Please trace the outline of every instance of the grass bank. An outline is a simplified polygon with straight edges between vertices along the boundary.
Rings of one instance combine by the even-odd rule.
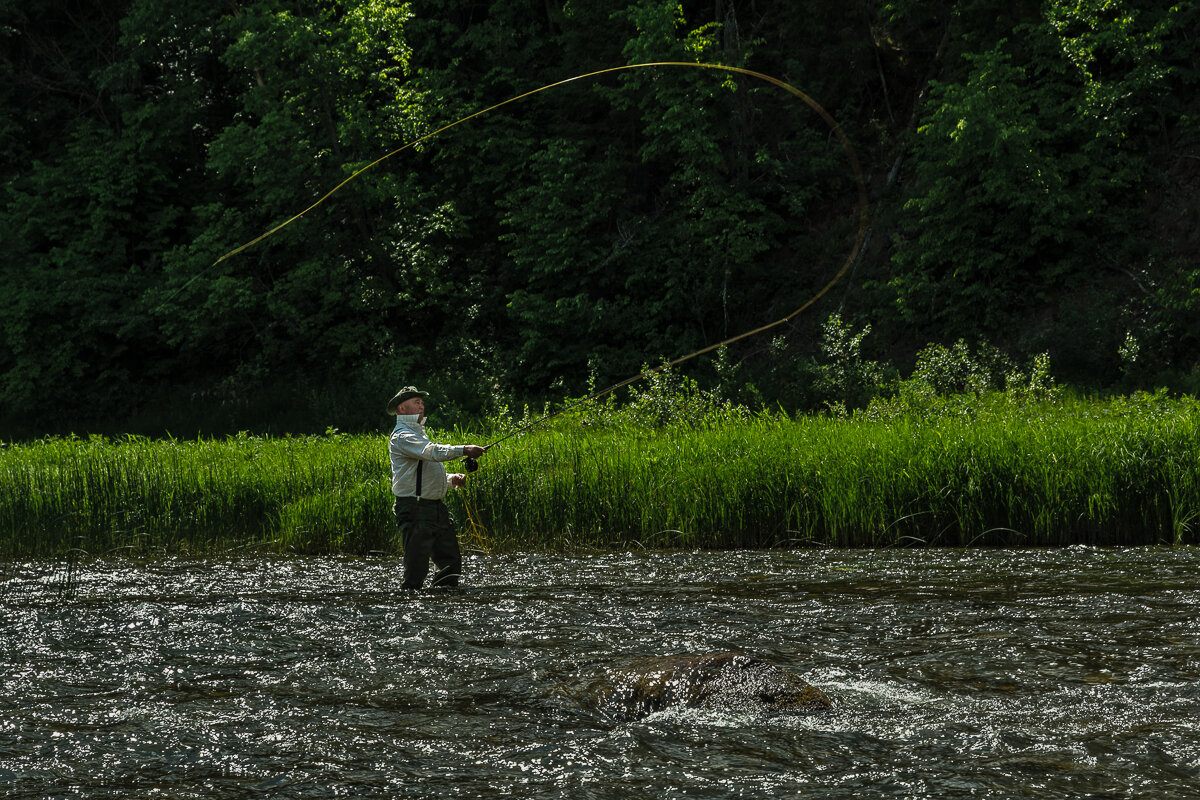
[[[483,467],[451,501],[469,546],[498,549],[850,546],[1035,546],[1194,543],[1200,519],[1200,407],[1194,399],[1144,396],[1107,401],[1015,402],[1003,397],[938,404],[936,409],[881,405],[849,418],[706,417],[703,424],[663,428],[575,419],[509,441],[483,458]],[[75,548],[93,555],[205,553],[244,549],[296,552],[395,552],[384,436],[338,436],[186,441],[47,439],[0,450],[0,557],[53,556]],[[489,436],[457,433],[443,439],[486,441]]]
[[[89,554],[170,555],[213,553],[242,549],[312,552],[364,552],[391,547],[391,513],[385,501],[390,489],[382,437],[329,436],[292,438],[263,438],[241,435],[224,439],[177,441],[140,438],[51,438],[2,448],[0,458],[0,557],[57,555],[75,549]]]
[[[1200,517],[1200,420],[1195,402],[1142,398],[1105,403],[1015,404],[1001,400],[945,407],[933,415],[891,411],[846,418],[760,419],[668,432],[560,431],[539,436],[497,459],[473,481],[465,501],[476,504],[484,538],[510,546],[554,547],[564,542],[580,546],[718,547],[950,545],[1053,546],[1075,544],[1191,543]]]

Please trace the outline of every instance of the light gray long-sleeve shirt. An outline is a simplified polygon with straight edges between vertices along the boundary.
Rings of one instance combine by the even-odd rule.
[[[429,441],[419,415],[398,415],[396,425],[389,439],[389,452],[392,474],[392,491],[396,497],[410,497],[416,495],[417,464],[423,461],[420,498],[432,500],[443,498],[450,488],[448,474],[442,463],[463,456],[464,446],[439,444]]]

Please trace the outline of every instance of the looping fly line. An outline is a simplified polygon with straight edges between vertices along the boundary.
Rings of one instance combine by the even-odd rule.
[[[353,180],[382,162],[465,122],[528,97],[569,83],[625,70],[667,67],[697,68],[721,71],[749,76],[772,84],[799,98],[821,117],[841,143],[857,183],[858,229],[850,252],[830,281],[801,306],[782,318],[664,363],[605,389],[520,428],[493,443],[489,447],[577,406],[599,398],[648,376],[733,343],[766,331],[788,322],[813,305],[840,281],[856,260],[866,238],[868,214],[868,195],[860,164],[847,137],[829,113],[808,95],[780,79],[752,70],[719,64],[664,61],[618,66],[582,74],[534,89],[473,113],[434,130],[395,149],[354,172],[308,207],[257,237],[224,254],[211,265],[209,269],[271,236],[315,209]]]

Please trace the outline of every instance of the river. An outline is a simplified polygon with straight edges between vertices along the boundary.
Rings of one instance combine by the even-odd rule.
[[[889,550],[469,556],[464,589],[402,594],[396,559],[254,557],[231,559],[89,562],[70,574],[48,563],[0,564],[0,796],[8,798],[192,797],[853,798],[1069,797],[1073,798],[1200,797],[1200,550],[1189,548],[1078,549],[1055,550]],[[832,697],[833,712],[805,716],[672,708],[632,723],[608,718],[590,702],[586,688],[610,667],[651,655],[741,650],[795,671]]]

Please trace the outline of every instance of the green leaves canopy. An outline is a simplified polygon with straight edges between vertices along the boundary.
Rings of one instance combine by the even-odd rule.
[[[581,392],[589,381],[614,382],[661,358],[684,353],[788,314],[822,286],[847,252],[856,227],[853,178],[829,129],[801,102],[752,79],[704,69],[647,68],[569,84],[468,122],[373,168],[294,224],[225,262],[218,257],[296,214],[372,160],[428,132],[520,93],[591,70],[651,61],[707,62],[752,68],[800,86],[830,111],[858,148],[876,194],[871,247],[837,296],[846,324],[911,353],[928,341],[988,336],[1014,351],[1073,350],[1079,374],[1116,374],[1118,346],[1133,334],[1143,363],[1182,369],[1196,341],[1195,256],[1186,209],[1193,208],[1197,58],[1195,5],[1141,1],[920,3],[632,0],[532,4],[515,0],[253,0],[207,5],[148,0],[103,0],[82,19],[68,0],[0,0],[0,267],[6,301],[0,308],[0,413],[11,434],[90,426],[124,430],[376,428],[378,399],[402,383],[430,384],[452,412]],[[724,356],[767,402],[795,408],[815,398],[803,359],[817,355],[826,306],[771,343],[751,341]]]

